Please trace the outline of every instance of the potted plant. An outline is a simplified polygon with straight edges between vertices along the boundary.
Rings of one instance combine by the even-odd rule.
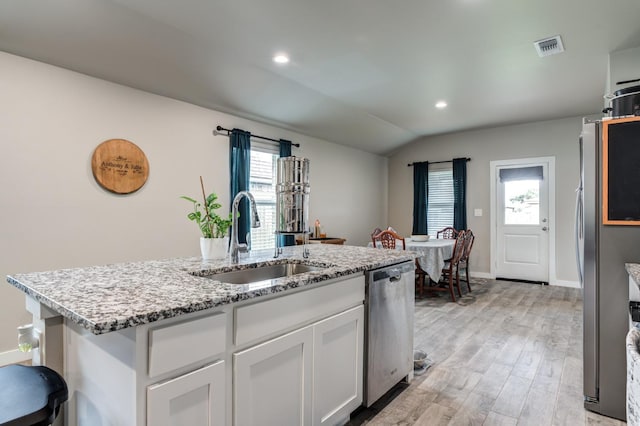
[[[214,192],[206,196],[202,177],[200,177],[203,201],[202,203],[190,197],[182,196],[181,198],[193,203],[193,211],[188,214],[187,218],[192,221],[196,222],[201,232],[200,245],[203,260],[222,259],[226,257],[228,246],[228,231],[232,223],[232,215],[230,212],[227,218],[220,217],[215,211],[222,207],[217,201],[217,196]]]

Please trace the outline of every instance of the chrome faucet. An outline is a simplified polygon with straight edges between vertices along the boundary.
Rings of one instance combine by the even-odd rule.
[[[260,227],[260,221],[254,197],[249,191],[240,191],[235,197],[232,204],[232,235],[230,251],[232,263],[238,263],[239,257],[239,251],[245,252],[249,252],[249,246],[244,243],[240,244],[238,241],[238,210],[240,202],[243,196],[247,198],[250,204],[251,212],[251,227],[256,228]]]

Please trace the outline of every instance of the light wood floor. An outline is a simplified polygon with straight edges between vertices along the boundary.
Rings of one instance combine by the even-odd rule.
[[[411,384],[397,387],[378,403],[352,417],[350,425],[537,425],[621,425],[625,423],[587,411],[582,406],[582,301],[580,291],[576,289],[499,281],[479,280],[471,285],[473,291],[454,304],[444,292],[437,296],[416,300],[415,323],[415,348],[426,351],[433,364],[425,374],[415,377]]]

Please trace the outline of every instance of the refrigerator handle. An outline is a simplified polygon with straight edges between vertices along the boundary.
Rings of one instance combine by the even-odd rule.
[[[574,231],[576,262],[580,286],[583,287],[584,279],[583,275],[584,261],[584,257],[582,252],[583,246],[582,241],[584,237],[583,233],[584,229],[583,219],[584,221],[583,201],[584,157],[584,145],[583,134],[581,133],[578,141],[579,149],[579,159],[580,171],[578,187],[576,189],[576,197]]]
[[[583,268],[584,260],[581,251],[582,246],[581,241],[583,238],[583,211],[582,188],[582,184],[576,189],[575,223],[574,234],[575,243],[576,263],[579,281],[581,288],[583,287]]]

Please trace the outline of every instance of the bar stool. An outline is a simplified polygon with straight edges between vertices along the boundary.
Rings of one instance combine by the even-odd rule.
[[[44,366],[9,365],[0,368],[0,426],[48,426],[53,422],[59,413],[61,405],[68,399],[68,389],[65,381],[56,371]]]

